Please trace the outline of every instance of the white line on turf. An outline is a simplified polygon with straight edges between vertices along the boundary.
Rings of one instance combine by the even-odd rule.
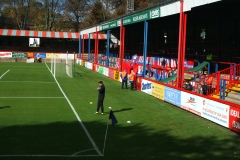
[[[59,88],[67,101],[69,105],[74,113],[80,124],[84,130],[86,134],[91,142],[94,148],[98,154],[99,156],[103,156],[103,155],[98,148],[91,136],[85,126],[77,113],[75,109],[66,95],[62,89],[60,85],[55,77],[53,77]],[[51,71],[47,65],[46,63],[46,66],[50,72],[51,74]]]
[[[11,70],[9,68],[9,70],[2,74],[0,78],[0,79]]]
[[[74,156],[79,155],[81,153],[93,150],[95,150],[95,148],[91,149],[88,149],[77,152],[71,155]]]
[[[47,70],[34,69],[10,69],[13,70],[17,70],[15,71],[19,70],[28,71],[29,70],[30,72],[30,70],[34,71],[38,71],[36,72],[41,71],[47,72],[45,71]]]
[[[100,155],[98,155],[0,155],[0,157],[96,157]]]
[[[0,97],[0,99],[8,99],[6,98],[11,99],[55,99],[66,98],[64,97]]]
[[[0,81],[0,82],[7,83],[54,83],[56,82],[51,82],[37,81]]]

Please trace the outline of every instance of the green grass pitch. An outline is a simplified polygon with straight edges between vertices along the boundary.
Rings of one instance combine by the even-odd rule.
[[[76,159],[93,160],[97,159],[110,160],[147,160],[151,159],[168,160],[217,160],[240,159],[240,135],[209,121],[194,115],[139,91],[134,91],[121,89],[121,84],[106,77],[80,66],[76,66],[76,71],[75,78],[70,78],[66,76],[57,76],[57,80],[76,113],[73,112],[68,102],[60,90],[52,75],[44,63],[35,63],[31,64],[23,63],[0,63],[0,159],[25,159]],[[106,97],[104,102],[105,108],[105,115],[95,115],[97,98],[97,89],[99,80],[103,81],[106,87]],[[108,115],[109,111],[108,107],[111,107],[119,123],[114,126],[109,125],[105,149],[104,156],[99,156],[90,140],[92,139],[101,153],[103,153],[104,141],[108,119]],[[76,114],[80,117],[90,136],[89,138],[77,118]],[[131,120],[131,124],[126,122]]]

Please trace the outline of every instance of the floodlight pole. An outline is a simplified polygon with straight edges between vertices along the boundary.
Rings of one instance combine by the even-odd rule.
[[[129,13],[130,13],[134,11],[134,0],[127,0],[127,10],[126,8],[128,14]]]

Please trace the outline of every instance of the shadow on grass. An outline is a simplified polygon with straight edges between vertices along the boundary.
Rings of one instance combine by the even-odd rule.
[[[5,106],[1,107],[0,105],[0,109],[12,108],[10,107],[12,106]]]
[[[117,110],[113,110],[114,113],[126,111],[132,110],[134,108],[122,108],[124,109]],[[110,114],[110,111],[106,112],[103,112],[106,114]]]
[[[120,112],[132,110],[134,108],[122,108],[124,109],[117,110],[113,110],[114,114],[116,112]]]
[[[77,75],[82,76],[80,73],[76,72]]]
[[[187,138],[172,136],[168,130],[154,131],[143,126],[143,124],[131,124],[124,126],[118,124],[113,127],[109,125],[106,144],[105,153],[104,157],[80,157],[80,159],[86,159],[90,160],[95,159],[134,160],[147,160],[152,159],[175,160],[207,160],[238,159],[240,156],[240,146],[238,145],[240,142],[239,136],[218,137],[217,135],[207,136],[190,136]],[[0,128],[0,155],[71,155],[77,152],[85,150],[89,150],[91,151],[82,153],[82,155],[98,155],[95,151],[91,150],[93,146],[80,125],[79,122],[71,122],[67,123],[63,122],[55,122],[57,123],[43,124],[19,125]],[[90,134],[101,152],[102,152],[105,133],[106,131],[106,124],[94,121],[84,123]],[[1,160],[6,159],[35,159],[72,159],[65,157],[0,157]],[[180,128],[176,127],[176,131],[179,132]]]

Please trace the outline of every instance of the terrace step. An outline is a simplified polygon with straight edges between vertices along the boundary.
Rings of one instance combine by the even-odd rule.
[[[240,104],[240,92],[239,91],[235,91],[229,90],[227,88],[225,96],[225,101],[231,102],[236,104]],[[220,95],[219,94],[216,94],[212,95],[213,98],[220,99]]]
[[[233,99],[240,100],[240,93],[238,92],[229,92],[227,96],[228,97]]]
[[[239,104],[240,106],[240,99],[237,99],[229,97],[225,97],[225,101],[227,101],[232,103]],[[220,96],[218,95],[212,95],[213,98],[220,99]]]
[[[236,86],[238,87],[235,86],[231,88],[228,89],[230,90],[238,92],[240,92],[240,87]]]
[[[225,97],[225,101],[231,102],[237,104],[239,104],[240,106],[240,100],[231,98],[229,97]]]

